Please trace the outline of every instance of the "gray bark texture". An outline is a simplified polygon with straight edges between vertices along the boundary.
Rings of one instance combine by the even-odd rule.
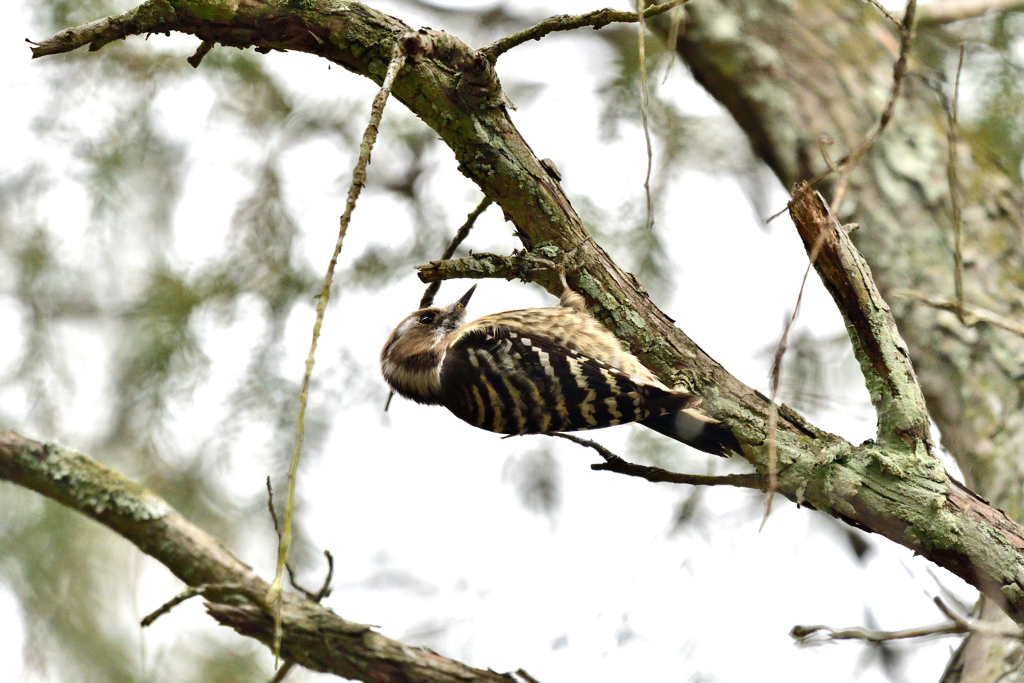
[[[864,255],[908,345],[931,417],[941,433],[942,445],[955,457],[970,487],[1019,520],[1022,502],[1021,452],[1024,448],[1024,338],[991,325],[964,326],[955,314],[891,295],[899,289],[949,299],[953,296],[953,228],[949,185],[946,178],[948,121],[934,84],[935,74],[911,53],[909,75],[893,121],[852,175],[842,218],[865,226],[852,236]],[[754,149],[787,187],[828,170],[819,148],[819,137],[826,134],[837,142],[829,152],[834,159],[858,145],[870,131],[888,99],[899,42],[895,27],[868,3],[845,0],[799,0],[795,2],[702,0],[689,4],[690,20],[676,47],[698,80],[729,110],[747,134]],[[1020,316],[1024,298],[1024,237],[1020,186],[978,150],[961,141],[958,149],[964,211],[965,301],[1006,317]],[[971,639],[955,657],[944,681],[993,681],[1020,662],[1019,648],[1005,641]],[[1000,610],[986,608],[982,616],[1003,620]],[[927,45],[928,33],[922,28],[914,48]],[[951,93],[955,62],[943,86]],[[829,180],[819,186],[828,195]]]
[[[125,36],[176,31],[192,34],[209,44],[311,52],[380,83],[397,46],[410,57],[395,83],[393,95],[436,131],[453,151],[464,173],[500,206],[533,257],[555,261],[569,253],[579,265],[567,273],[570,284],[586,298],[589,309],[670,385],[680,384],[704,398],[704,407],[734,433],[746,458],[764,479],[774,469],[780,495],[901,543],[974,584],[1018,623],[1024,622],[1024,529],[948,476],[932,451],[924,399],[972,484],[1015,513],[1019,477],[1009,455],[1021,446],[1020,339],[989,327],[963,328],[954,316],[906,301],[894,301],[895,321],[885,300],[896,286],[929,294],[952,292],[952,257],[945,169],[945,117],[933,92],[912,78],[892,126],[852,178],[848,197],[863,228],[859,239],[867,264],[812,191],[801,187],[789,208],[808,249],[822,235],[823,253],[817,267],[844,316],[879,419],[877,439],[857,446],[814,427],[785,405],[778,410],[776,462],[769,455],[770,402],[712,360],[652,304],[636,278],[620,269],[592,239],[561,189],[511,123],[493,64],[486,54],[441,31],[411,29],[400,21],[355,2],[255,2],[152,0],[125,14],[64,31],[32,48],[37,58],[89,45],[92,50]],[[734,113],[758,152],[788,185],[822,170],[816,138],[826,132],[844,147],[854,147],[871,128],[889,93],[897,38],[871,7],[852,0],[720,3],[697,0],[680,49],[700,81]],[[963,153],[967,221],[968,301],[1009,316],[1019,301],[1021,250],[1015,188],[1006,177]],[[508,276],[517,263],[460,259],[442,277]],[[266,636],[232,608],[213,613],[244,632]],[[537,281],[557,293],[555,273],[537,272]],[[922,379],[919,386],[908,353]]]

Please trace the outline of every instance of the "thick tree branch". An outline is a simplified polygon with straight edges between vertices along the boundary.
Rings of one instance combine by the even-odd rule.
[[[909,358],[909,353],[889,309],[876,287],[869,267],[841,226],[835,221],[822,197],[806,183],[799,183],[788,206],[791,216],[808,253],[817,244],[821,248],[813,265],[838,306],[851,333],[851,340],[878,416],[878,440],[880,444],[898,448],[920,444],[922,457],[930,457],[930,427],[924,399]]]
[[[269,586],[227,548],[188,521],[155,494],[80,453],[52,444],[44,444],[0,429],[0,478],[40,493],[99,522],[136,545],[141,550],[166,566],[174,575],[209,599],[217,598],[225,601],[207,604],[208,611],[223,624],[270,645],[274,636],[274,619],[264,601]],[[473,668],[439,655],[386,638],[365,625],[347,621],[326,608],[294,594],[284,592],[282,610],[283,629],[282,656],[315,671],[330,672],[346,678],[377,683],[413,682],[450,683],[515,683],[515,677]]]
[[[489,60],[454,36],[423,28],[419,33],[425,47],[397,80],[393,94],[439,134],[453,151],[463,172],[503,209],[525,247],[556,263],[570,253],[579,265],[566,273],[574,289],[584,295],[591,312],[612,330],[668,385],[680,384],[704,399],[703,407],[732,431],[743,447],[744,456],[762,476],[767,469],[768,400],[736,379],[709,357],[653,305],[635,278],[621,270],[589,236],[563,191],[516,130],[503,107],[501,88]],[[787,497],[869,530],[876,531],[951,570],[1000,603],[1017,620],[1024,623],[1024,530],[947,476],[937,459],[923,455],[919,444],[869,443],[857,446],[807,424],[799,415],[782,405],[778,423],[778,490]],[[158,6],[172,11],[154,12],[157,3],[147,3],[121,25],[127,33],[182,31],[226,45],[299,50],[315,53],[380,82],[397,39],[409,30],[402,22],[352,1],[329,7],[275,3],[236,4],[214,0],[173,3],[161,0]],[[557,277],[540,282],[556,293]]]

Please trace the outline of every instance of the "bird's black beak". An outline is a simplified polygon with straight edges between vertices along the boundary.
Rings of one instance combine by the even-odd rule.
[[[460,299],[456,301],[456,306],[461,306],[459,307],[465,308],[470,300],[477,286],[475,283]]]

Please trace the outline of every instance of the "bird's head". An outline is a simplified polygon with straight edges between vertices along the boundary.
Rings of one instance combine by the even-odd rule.
[[[382,350],[380,359],[382,375],[395,392],[419,402],[432,404],[439,402],[441,365],[444,360],[449,338],[464,324],[466,307],[475,289],[475,284],[459,300],[445,307],[433,307],[417,310],[401,321],[388,338]]]

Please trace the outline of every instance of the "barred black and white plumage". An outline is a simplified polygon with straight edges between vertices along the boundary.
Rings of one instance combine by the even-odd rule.
[[[581,297],[566,288],[559,306],[491,314],[464,325],[465,308],[476,286],[448,307],[422,309],[407,316],[390,335],[381,353],[382,374],[396,393],[421,403],[443,405],[459,418],[482,429],[503,434],[537,434],[576,431],[637,422],[701,450],[721,455],[740,450],[733,436],[715,420],[699,410],[700,397],[668,388],[632,355],[623,349],[617,338],[584,310]]]

